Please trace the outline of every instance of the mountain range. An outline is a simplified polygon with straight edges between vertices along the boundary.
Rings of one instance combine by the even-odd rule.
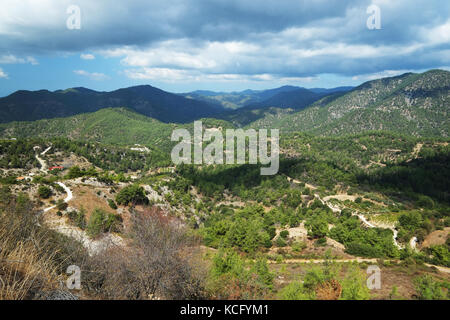
[[[231,109],[248,108],[253,109],[265,107],[284,107],[288,106],[294,108],[299,109],[315,101],[328,94],[336,92],[345,92],[350,90],[354,87],[341,87],[328,89],[320,88],[307,89],[295,86],[283,86],[278,88],[258,91],[259,90],[247,90],[239,92],[233,92],[229,93],[223,92],[204,91],[200,90],[182,94],[183,97],[204,101],[213,104],[219,105],[227,109]]]
[[[111,92],[99,92],[83,88],[76,88],[52,92],[44,90],[32,92],[28,91],[19,91],[0,100],[0,137],[55,136],[66,136],[78,139],[90,139],[107,143],[147,143],[160,146],[166,142],[175,126],[190,127],[194,120],[201,119],[213,126],[255,128],[278,128],[283,132],[303,131],[316,135],[341,135],[380,130],[415,136],[449,137],[450,125],[448,112],[450,104],[450,72],[441,70],[431,70],[420,74],[408,73],[399,76],[368,81],[355,88],[309,89],[287,86],[265,91],[248,90],[234,93],[220,93],[205,91],[179,95],[166,92],[150,86],[141,86],[122,89]],[[223,104],[235,102],[237,109],[226,108]]]
[[[429,136],[448,137],[450,132],[449,110],[450,104],[450,72],[442,70],[431,70],[420,74],[408,73],[399,76],[375,80],[364,83],[345,94],[338,93],[327,96],[315,102],[304,110],[291,113],[284,111],[274,114],[267,114],[262,117],[249,125],[256,128],[272,127],[287,131],[302,131],[320,135],[349,134],[375,130],[381,130],[416,136]]]
[[[50,118],[65,117],[88,112],[94,112],[104,108],[125,106],[137,112],[164,122],[189,122],[199,118],[213,116],[224,111],[222,107],[197,100],[190,99],[147,85],[120,89],[110,92],[100,92],[84,88],[73,88],[51,92],[47,90],[33,91],[18,91],[6,97],[0,99],[0,122],[23,121],[29,121]]]

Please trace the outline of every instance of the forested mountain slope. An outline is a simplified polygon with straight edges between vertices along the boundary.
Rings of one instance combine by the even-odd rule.
[[[132,109],[140,113],[164,122],[189,122],[199,118],[211,116],[223,112],[223,108],[217,105],[212,105],[205,102],[192,99],[188,99],[178,95],[170,93],[148,85],[120,89],[110,92],[99,92],[84,88],[73,88],[51,92],[47,90],[33,91],[18,91],[6,97],[0,99],[0,122],[25,121],[63,117],[89,112],[93,112],[103,108],[124,106]]]
[[[265,117],[254,122],[250,126],[255,128],[264,127],[279,128],[286,131],[303,131],[321,135],[358,133],[373,130],[385,130],[405,134],[419,136],[441,136],[448,137],[450,130],[448,111],[450,104],[450,72],[441,70],[432,70],[421,74],[408,73],[400,76],[376,80],[367,82],[343,95],[328,96],[318,101],[308,108],[294,114],[287,114],[280,117]]]

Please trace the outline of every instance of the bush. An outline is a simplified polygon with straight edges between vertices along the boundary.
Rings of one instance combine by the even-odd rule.
[[[284,230],[280,232],[280,237],[286,240],[287,239],[289,235],[289,231],[285,230]]]
[[[323,218],[318,216],[313,218],[312,219],[312,220],[307,222],[308,230],[308,236],[312,237],[313,238],[318,238],[325,237],[328,233],[328,222]]]
[[[280,290],[278,295],[281,300],[311,300],[311,298],[305,291],[302,283],[296,282],[292,282]]]
[[[40,186],[38,189],[38,196],[43,199],[48,199],[52,195],[52,191],[49,187],[45,186]]]
[[[278,237],[276,240],[276,246],[281,247],[285,247],[287,244],[285,240],[281,237]]]
[[[84,176],[84,174],[82,170],[78,166],[74,166],[70,168],[68,174],[66,176],[67,179],[73,179]]]
[[[116,200],[117,204],[121,205],[136,204],[148,204],[148,199],[145,194],[145,192],[143,188],[136,184],[125,187],[116,195]]]
[[[120,216],[111,213],[107,213],[100,209],[95,209],[92,213],[90,217],[89,221],[87,225],[87,232],[90,237],[96,237],[102,233],[106,232],[115,231],[119,230],[119,227],[121,220]]]
[[[429,197],[424,195],[420,195],[417,201],[416,200],[416,205],[419,207],[426,208],[430,208],[430,209],[434,207],[434,201]]]
[[[438,265],[442,265],[448,267],[450,267],[450,253],[447,245],[433,245],[427,250],[428,252],[431,256],[431,262]]]
[[[115,200],[110,199],[106,200],[108,201],[108,205],[113,209],[116,210],[118,208],[115,202],[113,201]]]
[[[245,260],[232,249],[220,249],[213,259],[213,265],[210,272],[210,288],[214,293],[216,298],[225,299],[251,299],[262,298],[264,294],[271,290],[273,286],[274,274],[270,272],[265,258],[258,257],[255,262],[248,262]]]
[[[192,250],[197,244],[186,233],[185,229],[181,227],[179,223],[173,221],[155,208],[146,208],[144,212],[132,212],[129,231],[130,239],[130,245],[125,248],[117,247],[92,257],[84,268],[83,288],[98,295],[104,299],[133,299],[142,300],[152,298],[172,300],[195,300],[208,298],[203,285],[203,279],[206,277],[201,266],[195,262],[196,252]]]
[[[36,223],[37,212],[33,209],[33,204],[29,198],[23,195],[15,196],[3,192],[7,190],[0,190],[0,197],[0,284],[0,300],[44,299],[54,292],[61,289],[60,284],[61,276],[69,265],[78,263],[84,260],[84,249],[77,241],[50,230],[39,220],[41,224]]]
[[[83,230],[85,229],[87,225],[85,215],[85,211],[81,206],[80,211],[72,211],[68,212],[68,216],[71,221],[78,227]]]
[[[342,284],[342,291],[341,300],[367,300],[371,297],[366,282],[365,274],[361,271],[357,265],[355,266],[351,266],[349,271],[347,275]]]
[[[436,281],[429,275],[425,275],[415,279],[415,287],[418,294],[418,300],[441,300],[446,298],[440,284]]]
[[[306,243],[302,241],[299,241],[292,244],[292,250],[295,252],[299,252],[306,248],[307,247]]]
[[[65,201],[61,199],[60,198],[57,202],[56,206],[59,211],[63,211],[67,209],[68,205]]]
[[[321,237],[323,238],[320,238],[315,241],[315,245],[318,246],[325,246],[327,243],[327,241],[325,237]]]

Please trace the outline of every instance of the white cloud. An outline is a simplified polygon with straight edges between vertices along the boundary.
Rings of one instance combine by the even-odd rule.
[[[92,54],[81,54],[80,57],[81,59],[86,60],[94,60],[95,58],[96,57]]]
[[[0,68],[0,78],[6,78],[7,80],[8,76],[3,70],[3,69]]]
[[[387,70],[426,69],[449,65],[450,36],[449,1],[429,0],[371,0],[360,1],[322,0],[315,1],[299,0],[268,0],[264,1],[244,0],[184,0],[162,1],[132,0],[112,5],[109,0],[76,0],[81,10],[81,32],[66,29],[68,0],[21,0],[3,0],[0,15],[0,63],[38,63],[32,58],[22,58],[28,55],[41,56],[76,55],[85,60],[90,60],[105,56],[119,58],[125,76],[136,79],[148,79],[170,81],[196,81],[202,79],[213,81],[235,81],[239,79],[247,81],[271,81],[278,79],[305,81],[320,74],[334,74],[347,77],[370,78]],[[368,30],[366,26],[367,6],[371,2],[381,7],[382,30]],[[77,70],[79,75],[98,80],[108,78],[103,74]]]
[[[401,70],[385,70],[381,72],[378,72],[369,74],[365,74],[354,76],[353,75],[352,80],[363,81],[369,81],[387,77],[393,77],[406,73],[410,72],[414,72],[414,70],[408,70],[405,69]]]
[[[121,64],[131,68],[124,72],[129,77],[135,79],[148,79],[157,80],[163,78],[169,81],[193,81],[199,77],[214,80],[220,79],[228,81],[237,77],[241,79],[251,79],[255,81],[270,81],[283,78],[304,82],[320,73],[338,73],[355,72],[349,69],[362,69],[364,74],[364,69],[371,65],[368,61],[385,57],[403,59],[403,56],[413,54],[422,48],[422,44],[409,44],[401,46],[389,46],[365,44],[349,44],[344,42],[330,41],[313,41],[307,46],[301,42],[290,41],[291,33],[283,31],[273,36],[277,41],[263,41],[259,38],[253,39],[254,42],[232,41],[190,41],[186,39],[162,41],[153,46],[145,48],[139,48],[127,46],[97,52],[103,56],[121,58]]]
[[[429,43],[433,45],[443,44],[447,44],[450,43],[450,19],[445,22],[445,23],[435,27],[431,29],[423,28],[421,29],[420,33],[424,41]]]
[[[93,80],[99,81],[108,79],[108,76],[102,73],[92,72],[93,73],[83,70],[74,70],[74,73],[79,75],[87,77]]]
[[[28,56],[24,58],[20,58],[14,55],[8,54],[10,55],[6,55],[0,56],[0,64],[23,64],[28,63],[33,65],[37,65],[38,63],[36,59],[34,57]]]
[[[277,81],[288,84],[310,83],[319,79],[315,77],[288,77],[280,75],[266,74],[256,74],[252,75],[233,73],[220,73],[210,74],[196,70],[161,68],[155,68],[141,67],[143,68],[126,69],[124,72],[127,77],[137,80],[147,80],[167,82],[171,83],[188,81],[191,82],[250,82],[273,81]]]

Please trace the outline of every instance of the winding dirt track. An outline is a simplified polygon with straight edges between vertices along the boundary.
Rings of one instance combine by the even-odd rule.
[[[398,231],[392,226],[386,225],[382,226],[374,224],[368,221],[363,214],[359,213],[352,213],[356,216],[363,222],[363,224],[370,228],[385,228],[389,229],[393,231],[393,241],[395,246],[399,249],[404,249],[397,241]],[[324,200],[317,193],[313,195],[323,204],[327,206],[335,213],[341,213],[341,208],[334,206],[330,203],[328,201]],[[409,243],[410,245],[415,251],[416,249],[417,238],[413,237]],[[287,176],[287,181],[298,184],[302,182],[294,179]],[[334,197],[342,197],[342,195],[336,195],[332,196],[329,196],[324,199],[330,199]]]
[[[103,235],[100,239],[93,240],[88,237],[86,232],[70,225],[67,225],[63,219],[58,219],[50,222],[48,226],[52,229],[60,233],[73,238],[81,243],[87,250],[89,255],[94,255],[112,246],[121,246],[125,244],[122,238],[116,235],[110,234]],[[55,182],[63,188],[67,195],[63,202],[67,203],[73,199],[73,194],[69,187],[62,182]],[[36,154],[36,158],[41,165],[41,172],[48,173],[47,165],[45,161]],[[43,210],[44,213],[53,209],[57,206],[51,206]],[[51,148],[50,146],[40,154],[45,155]]]

